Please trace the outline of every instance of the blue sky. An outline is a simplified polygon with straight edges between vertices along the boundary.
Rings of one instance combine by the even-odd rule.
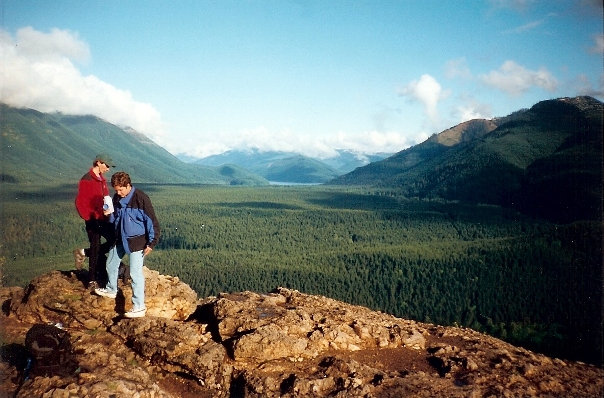
[[[11,105],[72,114],[94,114],[117,125],[132,126],[175,154],[180,153],[201,157],[233,149],[287,150],[319,157],[332,156],[336,148],[368,152],[397,152],[467,119],[500,117],[545,99],[586,94],[604,100],[602,4],[597,0],[419,0],[323,1],[285,0],[224,1],[2,0],[0,42],[0,100]]]

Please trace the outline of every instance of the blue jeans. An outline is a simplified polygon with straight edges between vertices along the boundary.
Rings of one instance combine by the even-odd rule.
[[[132,280],[132,289],[133,293],[132,297],[133,309],[140,309],[145,308],[145,282],[142,268],[144,263],[143,250],[129,254],[130,275]],[[109,252],[106,266],[108,278],[106,289],[112,292],[117,292],[118,288],[118,277],[119,267],[121,260],[126,254],[122,244],[118,242]]]

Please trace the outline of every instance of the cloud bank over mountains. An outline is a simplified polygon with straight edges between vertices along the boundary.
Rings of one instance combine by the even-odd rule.
[[[164,133],[161,115],[152,105],[135,100],[129,92],[118,88],[92,75],[84,76],[78,68],[77,64],[84,64],[90,61],[90,50],[87,43],[79,38],[77,34],[67,30],[53,29],[46,34],[29,27],[17,30],[15,37],[5,31],[0,31],[0,50],[3,66],[0,70],[0,78],[2,85],[0,100],[10,106],[31,108],[44,112],[56,112],[79,115],[92,114],[117,125],[131,127],[148,135],[153,139],[161,138]]]
[[[561,92],[599,97],[603,96],[604,73],[595,84],[587,75],[568,77],[562,80],[545,66],[530,68],[510,58],[490,71],[474,72],[465,56],[450,60],[443,66],[440,81],[436,72],[424,73],[417,78],[392,88],[392,95],[402,100],[400,106],[385,103],[374,117],[376,129],[359,132],[332,131],[315,134],[301,134],[289,129],[274,131],[262,125],[252,126],[236,131],[194,131],[198,126],[188,126],[186,134],[176,134],[156,107],[140,98],[134,98],[130,91],[122,89],[91,74],[82,73],[93,60],[93,52],[77,32],[54,28],[44,33],[31,27],[22,27],[13,34],[0,28],[0,56],[2,60],[0,101],[16,107],[28,107],[44,112],[56,112],[79,115],[92,114],[120,126],[127,126],[145,134],[171,152],[203,157],[234,149],[256,148],[262,151],[292,151],[319,158],[335,157],[337,148],[365,153],[396,152],[423,141],[430,135],[464,121],[477,118],[492,118],[503,114],[494,114],[493,105],[478,98],[501,96],[515,99],[535,89],[558,96]],[[600,55],[604,54],[604,35],[593,35],[593,42],[585,46],[585,52]],[[399,119],[419,120],[414,128],[393,123],[388,126],[382,122],[397,113]],[[520,34],[542,24],[541,20],[511,30],[504,34]],[[416,106],[419,111],[403,110],[404,105]],[[478,95],[478,86],[484,94]],[[460,87],[469,88],[462,93]]]
[[[393,148],[405,148],[417,142],[397,133],[372,131],[356,135],[349,135],[339,132],[320,140],[311,137],[297,136],[288,131],[269,131],[263,127],[252,128],[232,134],[223,133],[218,141],[189,141],[185,138],[176,141],[168,135],[160,113],[153,105],[136,100],[129,91],[118,88],[92,75],[83,75],[78,66],[90,62],[91,52],[87,43],[79,38],[78,34],[68,30],[52,29],[49,33],[40,32],[28,26],[17,31],[14,37],[8,32],[0,29],[0,53],[3,59],[3,67],[0,71],[0,79],[3,83],[0,93],[0,101],[12,106],[32,108],[44,112],[58,112],[77,115],[94,115],[120,126],[127,126],[145,134],[160,144],[176,152],[185,152],[185,148],[198,148],[194,155],[202,157],[223,152],[235,148],[254,148],[264,151],[274,150],[300,152],[317,157],[336,156],[336,149],[342,148],[360,152],[381,152]]]

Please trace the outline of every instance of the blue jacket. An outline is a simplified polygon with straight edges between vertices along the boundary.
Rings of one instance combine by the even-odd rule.
[[[116,193],[113,197],[114,212],[110,217],[110,222],[114,223],[116,235],[116,239],[121,242],[126,253],[136,252],[144,249],[148,246],[152,248],[157,244],[160,234],[160,227],[150,200],[148,196],[142,191],[137,189],[133,186],[129,194],[125,198],[120,198]]]

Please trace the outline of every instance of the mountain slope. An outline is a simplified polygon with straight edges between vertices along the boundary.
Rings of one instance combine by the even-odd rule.
[[[542,101],[528,110],[520,111],[506,118],[462,124],[432,137],[423,143],[408,149],[382,161],[373,163],[334,180],[334,184],[370,185],[378,187],[393,187],[401,190],[406,196],[433,197],[510,206],[538,215],[562,221],[586,218],[600,219],[602,212],[602,103],[591,96]]]
[[[494,129],[494,122],[483,120],[473,120],[459,125],[431,137],[422,143],[402,151],[384,160],[375,162],[335,179],[332,183],[348,185],[375,185],[379,186],[400,185],[399,180],[405,180],[410,177],[423,175],[424,171],[435,166],[430,163],[459,146],[471,140],[484,135]]]
[[[344,150],[338,150],[335,156],[325,159],[316,159],[291,152],[273,151],[261,151],[256,149],[248,150],[232,150],[193,161],[197,164],[209,166],[219,166],[227,164],[237,165],[272,181],[300,183],[323,183],[371,162],[384,159],[389,154],[381,154],[367,155]],[[189,159],[184,155],[179,155],[183,159]]]
[[[58,114],[46,114],[30,109],[16,109],[0,103],[0,136],[1,142],[0,153],[2,160],[0,174],[0,180],[6,182],[29,183],[61,183],[77,181],[91,165],[95,155],[102,152],[110,154],[116,164],[116,169],[127,171],[136,182],[166,183],[196,183],[231,184],[233,179],[216,168],[184,163],[143,135],[131,129],[123,129],[94,116],[73,116]],[[252,184],[267,184],[265,180],[239,169],[237,180]]]
[[[232,150],[219,155],[215,155],[195,161],[195,164],[210,166],[220,166],[228,164],[236,165],[251,172],[259,175],[270,181],[288,182],[297,183],[319,183],[326,182],[342,174],[321,161],[297,154],[277,151],[268,151],[264,152],[255,149],[250,151]]]
[[[326,182],[338,176],[338,172],[320,161],[300,155],[296,155],[288,158],[281,159],[266,165],[264,172],[257,170],[258,174],[265,176],[269,181],[307,183],[317,183]]]
[[[467,121],[446,130],[430,138],[433,141],[446,146],[453,146],[463,142],[469,142],[484,135],[497,128],[497,122],[492,120],[478,119]]]
[[[566,125],[566,129],[573,131],[554,152],[535,161],[526,168],[519,195],[519,207],[523,210],[544,218],[551,214],[556,214],[558,220],[565,221],[576,219],[602,219],[603,147],[603,123],[602,104],[583,97],[570,100],[563,100],[558,109],[551,109],[555,114],[566,115],[560,118],[551,117],[553,123]],[[576,107],[578,112],[571,108]]]

